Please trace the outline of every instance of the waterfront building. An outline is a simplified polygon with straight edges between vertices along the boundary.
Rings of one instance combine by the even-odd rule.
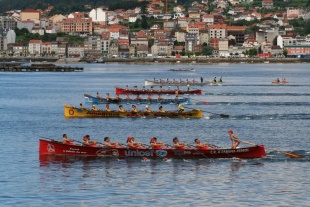
[[[14,30],[16,27],[16,23],[13,17],[7,16],[0,16],[0,28],[10,30]]]
[[[41,51],[42,41],[40,40],[30,40],[29,43],[28,50],[29,48],[29,53],[34,56],[39,56],[41,55]]]

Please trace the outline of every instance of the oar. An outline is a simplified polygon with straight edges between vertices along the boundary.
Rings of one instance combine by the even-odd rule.
[[[295,158],[303,158],[304,156],[290,152],[287,152],[271,148],[263,146],[266,147],[264,148],[271,150],[279,152],[284,154],[290,157]],[[254,145],[258,145],[247,141],[246,141],[238,139],[238,141],[243,142],[247,144]]]
[[[197,99],[191,98],[188,99],[193,100],[199,103],[201,102],[201,103],[205,104],[209,104],[212,102],[202,101]],[[182,98],[187,98],[185,97],[179,97]]]
[[[215,115],[217,115],[221,117],[222,118],[229,118],[229,115],[225,114],[220,114],[214,113],[207,111],[201,110],[201,111]],[[189,107],[183,106],[186,108],[194,110],[194,109]]]

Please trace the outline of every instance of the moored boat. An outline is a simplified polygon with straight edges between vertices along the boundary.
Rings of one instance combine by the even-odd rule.
[[[156,111],[148,112],[142,111],[134,112],[128,111],[124,112],[116,111],[111,111],[97,110],[97,111],[84,108],[82,109],[71,106],[67,104],[65,104],[64,109],[64,116],[67,118],[78,118],[85,117],[116,118],[120,118],[124,117],[133,118],[139,118],[143,117],[150,118],[164,117],[171,118],[202,118],[203,116],[202,111],[197,109],[194,109],[190,111],[179,112],[175,111],[170,111],[162,112]]]
[[[175,91],[173,90],[161,90],[163,91],[155,90],[137,90],[131,89],[127,90],[123,88],[118,87],[114,87],[116,88],[116,94],[175,94]],[[193,94],[200,95],[202,94],[202,90],[196,89],[194,90],[178,90],[178,94]]]
[[[191,99],[189,98],[170,99],[129,99],[131,100],[123,99],[118,99],[112,98],[108,100],[105,98],[100,98],[92,96],[88,94],[84,94],[85,99],[85,103],[102,104],[171,104],[180,103],[191,104]]]
[[[203,150],[199,150],[195,148],[191,148],[182,150],[172,148],[154,149],[140,149],[118,148],[93,147],[77,145],[73,145],[63,144],[61,141],[40,139],[39,142],[39,155],[42,156],[55,155],[62,156],[69,155],[73,156],[94,157],[104,157],[127,158],[140,158],[144,157],[149,158],[179,158],[183,159],[206,158],[238,158],[247,159],[262,158],[266,156],[265,148],[261,145],[234,149],[227,148],[225,149],[219,148]]]

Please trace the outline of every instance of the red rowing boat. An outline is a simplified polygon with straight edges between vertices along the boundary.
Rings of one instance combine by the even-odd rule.
[[[127,89],[116,87],[115,86],[116,90],[116,94],[149,94],[175,94],[175,91],[173,90],[166,90],[162,91],[156,90],[137,90]],[[200,95],[202,94],[202,90],[197,89],[195,90],[180,90],[179,89],[178,94],[193,94]]]
[[[118,148],[93,147],[77,145],[72,145],[64,144],[61,142],[53,140],[49,140],[39,139],[39,152],[40,156],[47,155],[70,155],[74,156],[95,157],[108,157],[125,158],[134,157],[139,158],[143,157],[152,158],[180,158],[185,159],[190,158],[242,158],[246,159],[261,158],[266,156],[266,154],[264,146],[260,145],[249,147],[234,149],[226,148],[228,149],[220,149],[222,148],[203,150],[198,150],[194,148],[179,150],[171,148],[164,149],[155,150],[157,149],[140,149]]]

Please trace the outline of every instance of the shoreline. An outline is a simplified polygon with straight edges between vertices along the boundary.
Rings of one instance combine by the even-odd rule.
[[[273,63],[310,63],[310,59],[302,58],[208,58],[204,57],[186,58],[177,58],[173,57],[171,58],[105,58],[102,60],[106,63],[134,63],[138,64],[149,63],[155,63],[178,64],[207,64],[230,63],[237,63],[256,64],[260,63],[264,64]],[[27,63],[31,62],[66,63],[88,63],[78,58],[67,58],[63,59],[53,58],[30,58],[8,57],[4,58],[0,58],[0,63],[23,63],[23,62]],[[89,63],[92,64],[105,64],[103,63]]]

